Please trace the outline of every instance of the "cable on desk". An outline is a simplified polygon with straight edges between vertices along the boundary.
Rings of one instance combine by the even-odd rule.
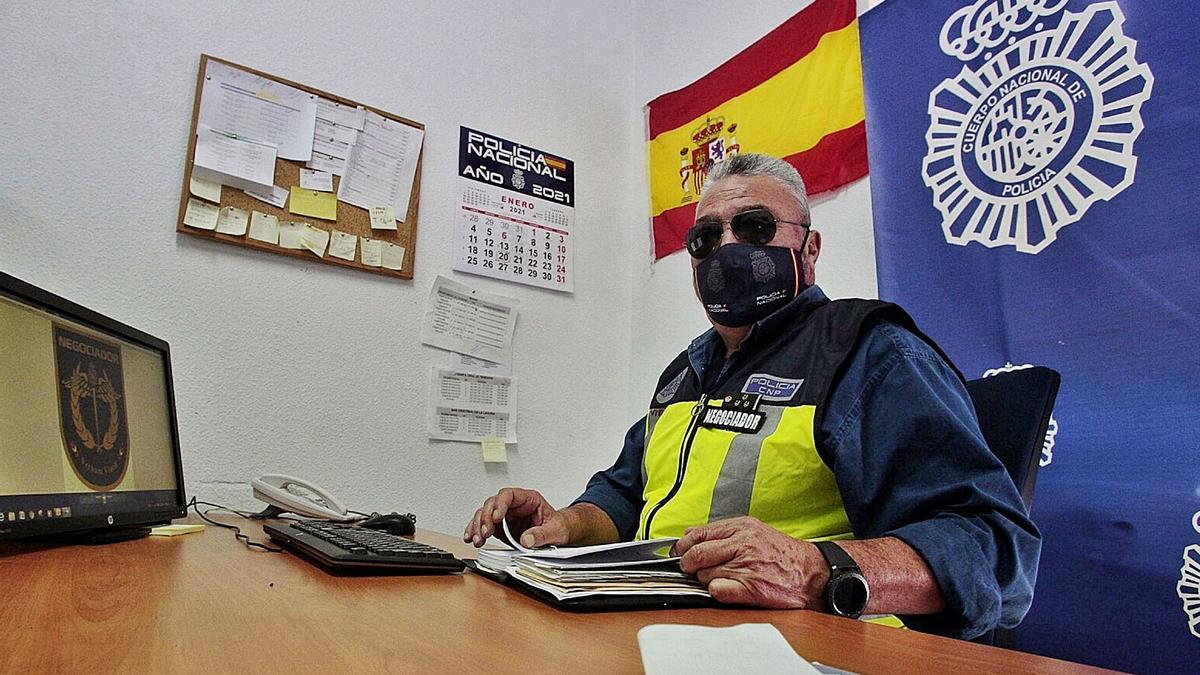
[[[376,511],[368,514],[351,509],[347,509],[347,512],[361,517],[359,519],[352,522],[360,522],[361,520],[375,518],[384,515]],[[387,515],[397,516],[402,515],[410,520],[415,527],[417,520],[415,514],[410,513],[400,514],[394,511]]]
[[[209,518],[206,514],[214,510],[224,510],[250,520],[251,515],[223,506],[198,500],[193,496],[186,508],[192,508],[198,516],[206,522],[219,527],[234,530],[235,539],[243,542],[247,547],[256,548],[274,553],[282,553],[284,549],[253,541],[246,535],[242,533],[239,527],[235,525],[218,522]],[[199,505],[214,507],[206,511],[200,510]]]

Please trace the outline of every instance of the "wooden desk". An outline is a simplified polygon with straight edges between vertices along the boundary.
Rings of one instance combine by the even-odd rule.
[[[231,531],[208,526],[203,533],[94,546],[0,545],[0,673],[39,672],[345,672],[634,673],[642,671],[636,631],[650,623],[684,623],[723,626],[747,622],[772,622],[804,658],[863,673],[918,673],[986,671],[1081,672],[1093,670],[1075,664],[809,612],[713,609],[581,614],[563,613],[477,575],[397,577],[335,577],[292,555],[250,550],[235,540]],[[416,538],[471,558],[474,549],[452,537],[421,531]],[[245,532],[262,542],[261,528],[241,520]]]

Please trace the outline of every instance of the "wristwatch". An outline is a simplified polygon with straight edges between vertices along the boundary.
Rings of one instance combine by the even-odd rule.
[[[850,618],[858,618],[867,606],[870,594],[867,582],[853,558],[843,549],[832,541],[814,542],[830,567],[830,577],[824,593],[827,612]]]

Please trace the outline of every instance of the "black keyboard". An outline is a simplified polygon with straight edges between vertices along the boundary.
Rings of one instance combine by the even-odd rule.
[[[357,574],[433,574],[462,572],[464,565],[450,553],[439,548],[386,532],[339,523],[312,521],[293,521],[287,524],[266,524],[263,529],[272,540],[300,554],[309,560],[334,572]]]

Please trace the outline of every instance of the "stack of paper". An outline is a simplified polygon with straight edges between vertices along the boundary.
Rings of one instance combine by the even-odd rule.
[[[594,546],[539,549],[529,549],[516,544],[516,549],[481,549],[476,564],[485,572],[506,573],[514,580],[547,593],[560,601],[592,596],[710,596],[699,580],[680,571],[677,557],[671,557],[668,551],[677,538],[661,538]],[[507,522],[503,528],[508,535]]]

